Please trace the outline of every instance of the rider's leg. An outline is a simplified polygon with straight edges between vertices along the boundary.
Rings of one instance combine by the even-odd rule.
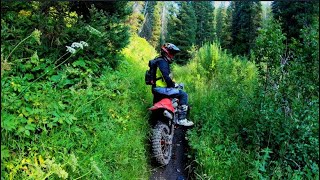
[[[160,94],[167,97],[173,98],[177,98],[179,99],[179,103],[180,105],[178,109],[178,122],[176,122],[180,125],[187,126],[192,126],[193,124],[193,122],[186,119],[188,107],[188,97],[187,93],[182,90],[179,90],[175,88],[158,88],[156,89],[157,90],[153,89],[153,93],[159,95]]]
[[[176,122],[180,125],[187,126],[192,126],[194,123],[191,121],[187,120],[186,115],[187,117],[188,105],[188,97],[187,93],[181,90],[179,90],[179,92],[176,96],[180,101],[180,105],[178,109],[178,122]]]

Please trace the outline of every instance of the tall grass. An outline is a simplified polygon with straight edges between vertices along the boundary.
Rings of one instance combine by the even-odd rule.
[[[106,68],[101,77],[97,79],[86,78],[82,83],[86,84],[85,88],[75,86],[68,89],[55,89],[50,82],[35,84],[25,96],[29,101],[28,108],[11,106],[2,107],[1,118],[6,119],[11,118],[10,121],[2,122],[1,153],[1,179],[42,179],[46,178],[57,179],[148,179],[150,175],[148,160],[148,156],[145,145],[149,129],[147,117],[147,108],[152,101],[150,90],[144,83],[144,65],[147,66],[147,61],[155,56],[155,50],[142,38],[132,37],[131,42],[122,52],[121,63],[116,70]],[[17,84],[7,79],[1,83],[3,87],[10,91]],[[28,125],[24,127],[11,123],[24,120],[24,116],[29,118]],[[28,134],[19,134],[11,129],[28,130],[24,128],[29,128]],[[6,102],[11,94],[2,92],[2,101]],[[36,127],[42,131],[38,131],[33,128]],[[16,108],[19,112],[13,112]],[[34,90],[35,85],[38,89]],[[32,101],[36,99],[37,103]]]
[[[191,110],[190,119],[195,122],[195,127],[188,133],[190,144],[195,158],[196,166],[195,174],[198,179],[235,179],[247,177],[252,167],[251,162],[254,156],[248,151],[246,151],[245,142],[248,127],[253,125],[256,118],[255,113],[255,95],[258,83],[257,78],[257,70],[254,64],[244,59],[234,58],[221,51],[219,47],[215,44],[206,44],[197,52],[193,60],[185,67],[175,67],[174,72],[180,82],[185,82],[190,99]]]

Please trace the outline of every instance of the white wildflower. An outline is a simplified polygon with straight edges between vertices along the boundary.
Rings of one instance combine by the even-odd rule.
[[[85,47],[89,46],[87,45],[89,44],[83,41],[80,41],[80,45],[81,44]]]
[[[73,42],[71,46],[73,48],[79,48],[83,49],[83,45],[82,44],[77,42]]]
[[[67,46],[65,47],[67,47],[67,51],[71,53],[71,54],[75,54],[76,52],[76,51],[73,47]]]
[[[82,41],[78,42],[73,42],[71,46],[65,46],[67,47],[67,51],[71,53],[71,54],[75,54],[76,53],[76,49],[80,48],[83,49],[83,48],[88,46],[88,43],[84,42],[85,41]]]

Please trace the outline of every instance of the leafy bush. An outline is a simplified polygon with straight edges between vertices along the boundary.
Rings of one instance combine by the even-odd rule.
[[[126,18],[129,13],[122,13],[122,10],[112,14],[113,9],[109,7],[106,11],[100,10],[92,6],[89,10],[90,20],[85,20],[83,16],[79,16],[75,11],[71,11],[71,7],[70,2],[38,2],[32,1],[31,3],[17,2],[1,2],[2,6],[2,16],[1,23],[2,27],[1,34],[1,39],[3,43],[1,45],[3,59],[2,63],[6,62],[11,64],[11,72],[16,72],[31,73],[35,79],[62,62],[62,65],[73,63],[81,57],[86,66],[85,70],[81,70],[82,72],[88,70],[92,76],[99,76],[105,66],[116,68],[120,60],[119,53],[129,42],[129,28],[124,23]],[[65,46],[69,46],[74,42],[79,42],[82,41],[88,42],[89,46],[76,54],[72,57],[66,60],[66,51]],[[42,34],[36,38],[28,38],[33,37],[34,27]],[[51,72],[41,78],[49,78],[53,75],[58,75]],[[42,63],[36,63],[39,59]],[[124,8],[116,6],[113,8]],[[62,66],[57,69],[62,69]],[[80,81],[75,81],[75,84]]]
[[[138,91],[139,96],[144,96],[148,90],[144,85],[142,77],[133,76],[140,70],[133,59],[137,57],[141,58],[150,59],[152,54],[145,54],[146,50],[153,53],[151,46],[140,39],[135,39],[145,45],[134,43],[128,46],[128,54],[120,51],[128,42],[125,25],[118,19],[116,13],[112,17],[91,7],[92,18],[90,23],[85,23],[80,16],[71,12],[67,2],[33,2],[29,3],[17,2],[2,2],[2,31],[1,36],[2,44],[1,65],[5,65],[1,70],[1,111],[1,175],[3,179],[25,179],[29,178],[74,179],[78,178],[93,179],[129,179],[133,177],[145,179],[149,176],[146,153],[144,145],[149,128],[145,116],[147,104],[141,104],[141,98],[138,98],[136,91],[132,91],[141,80],[141,87],[142,91]],[[86,41],[90,46],[80,45],[81,41]],[[142,47],[142,51],[131,51]],[[115,26],[120,26],[121,31],[117,28],[111,29]],[[106,36],[98,38],[100,33]],[[67,53],[65,46],[69,46]],[[139,72],[142,76],[144,71]]]
[[[319,130],[318,123],[319,109],[319,94],[318,90],[319,86],[319,66],[319,38],[318,25],[315,24],[311,27],[304,28],[301,35],[302,43],[293,40],[286,49],[283,42],[284,38],[279,25],[272,22],[268,26],[263,29],[257,39],[257,51],[260,57],[264,58],[267,65],[267,69],[261,69],[261,103],[259,120],[257,122],[254,131],[253,141],[258,144],[260,149],[269,148],[268,154],[269,158],[264,161],[269,165],[260,170],[261,163],[256,164],[256,177],[293,178],[311,179],[319,177],[319,170],[318,166],[319,152],[317,147],[319,146],[318,136]],[[264,155],[257,154],[257,159],[261,159]],[[271,47],[265,47],[270,43]],[[269,42],[267,43],[258,43],[260,42]]]
[[[302,43],[294,40],[288,47],[284,45],[285,37],[282,33],[280,25],[271,19],[259,32],[255,50],[251,53],[251,57],[257,64],[258,70],[256,65],[242,58],[237,57],[233,58],[221,51],[217,45],[206,45],[199,50],[192,61],[185,67],[175,66],[174,73],[178,76],[178,80],[186,83],[186,88],[189,95],[192,109],[190,118],[196,123],[195,128],[189,132],[190,143],[195,159],[195,177],[204,179],[242,178],[264,179],[268,178],[301,179],[311,179],[318,178],[319,169],[318,164],[319,152],[317,147],[319,143],[318,138],[319,95],[318,91],[319,85],[319,66],[319,38],[318,25],[303,28],[301,37]]]
[[[2,120],[1,124],[2,132],[1,141],[2,177],[16,179],[52,177],[56,179],[67,178],[73,179],[77,178],[100,179],[130,179],[134,177],[146,179],[149,175],[145,146],[146,139],[149,129],[146,117],[146,109],[152,102],[151,96],[145,96],[151,89],[144,85],[143,78],[144,69],[141,68],[141,64],[147,65],[147,60],[155,57],[155,51],[146,41],[138,37],[134,37],[131,44],[122,52],[124,59],[116,71],[110,68],[105,70],[100,78],[94,81],[90,78],[85,79],[86,87],[73,86],[68,89],[58,88],[58,84],[62,81],[54,82],[29,83],[18,76],[9,77],[5,76],[2,79]],[[16,97],[18,93],[30,84],[30,87],[21,98]],[[144,59],[143,63],[138,64],[135,63]],[[63,80],[64,72],[60,72]],[[140,91],[134,90],[138,88]]]
[[[257,70],[254,64],[244,59],[236,58],[232,58],[224,52],[215,44],[205,44],[198,52],[193,60],[185,67],[180,67],[176,66],[174,70],[175,76],[179,76],[178,80],[186,83],[186,90],[189,94],[191,109],[190,117],[195,123],[195,128],[190,131],[188,135],[190,139],[190,145],[193,151],[197,165],[195,170],[196,178],[201,178],[208,179],[212,178],[217,179],[223,179],[223,177],[234,178],[244,178],[248,175],[245,173],[253,167],[250,163],[253,157],[253,154],[245,150],[248,142],[248,129],[251,129],[256,120],[255,115],[255,105],[257,86]]]

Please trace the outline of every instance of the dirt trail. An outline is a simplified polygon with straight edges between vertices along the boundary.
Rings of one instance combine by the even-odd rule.
[[[187,128],[181,126],[177,126],[175,130],[173,141],[173,153],[172,158],[167,166],[163,167],[158,165],[158,164],[153,161],[151,164],[153,168],[152,173],[151,180],[186,180],[190,179],[188,169],[186,169],[188,160],[187,157],[187,151],[188,147],[187,142],[185,138],[185,134],[187,130]]]

